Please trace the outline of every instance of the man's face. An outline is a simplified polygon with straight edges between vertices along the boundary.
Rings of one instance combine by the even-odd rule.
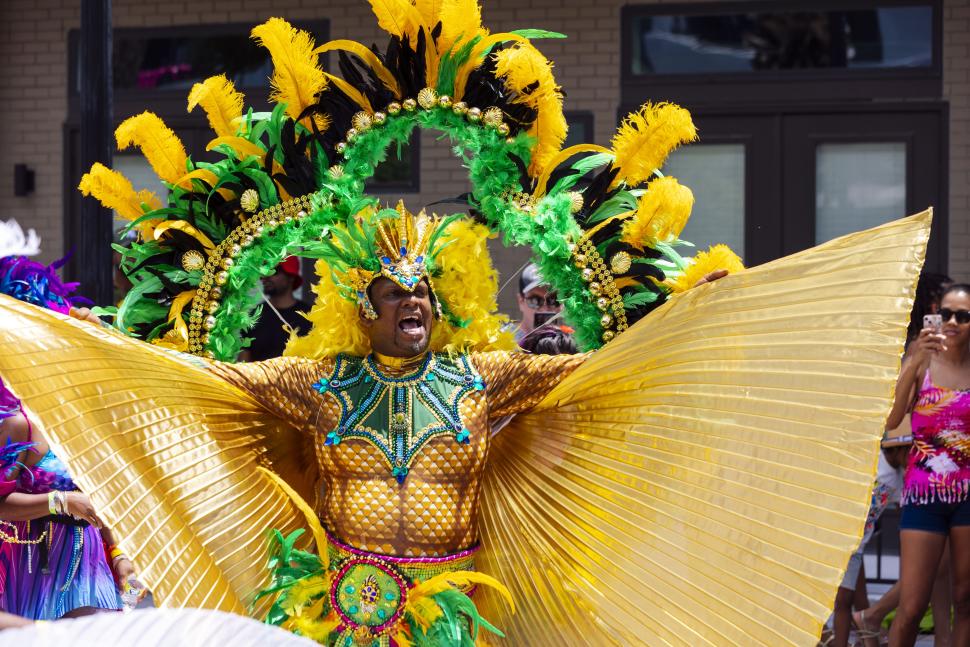
[[[361,312],[361,319],[370,340],[372,349],[377,353],[393,357],[412,357],[420,354],[427,350],[430,340],[433,322],[431,297],[427,280],[422,280],[413,292],[409,292],[389,279],[382,277],[372,283],[369,290],[370,299],[378,315],[376,320],[367,319]]]
[[[521,328],[524,333],[529,333],[535,328],[542,325],[551,319],[562,310],[562,306],[558,301],[555,293],[546,286],[538,286],[524,294],[520,293],[517,298],[521,314]]]
[[[272,297],[280,296],[292,292],[294,280],[293,277],[280,269],[277,269],[273,275],[261,277],[265,296]]]

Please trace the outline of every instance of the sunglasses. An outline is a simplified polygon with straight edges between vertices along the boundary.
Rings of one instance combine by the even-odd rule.
[[[942,308],[938,311],[944,323],[949,322],[951,318],[955,317],[957,324],[966,324],[970,323],[970,311],[966,310],[951,310],[946,308]]]
[[[524,299],[528,307],[532,309],[538,309],[543,307],[543,306],[551,308],[557,308],[561,305],[556,294],[549,294],[544,297],[540,296],[529,296]]]

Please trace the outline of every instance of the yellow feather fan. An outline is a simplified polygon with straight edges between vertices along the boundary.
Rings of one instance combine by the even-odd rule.
[[[187,157],[184,146],[177,136],[164,123],[156,114],[147,111],[127,119],[119,125],[115,132],[118,149],[123,150],[132,145],[138,146],[158,176],[163,180],[171,184],[175,183],[185,174]]]
[[[436,296],[450,306],[454,315],[468,324],[464,327],[454,327],[444,320],[433,323],[431,348],[437,351],[454,352],[464,349],[477,351],[514,349],[515,345],[512,333],[502,330],[508,318],[496,313],[497,274],[492,266],[486,243],[491,232],[484,226],[469,220],[460,220],[451,224],[443,238],[448,243],[436,258],[442,274],[433,281]],[[290,338],[285,355],[318,358],[332,357],[339,353],[363,356],[370,352],[370,343],[359,321],[357,304],[343,297],[333,280],[329,266],[322,260],[315,267],[320,280],[313,289],[317,296],[315,304],[307,316],[314,328],[305,336]]]
[[[514,602],[509,589],[494,578],[483,573],[472,571],[456,571],[439,575],[417,585],[408,592],[408,597],[404,612],[418,625],[426,631],[443,613],[441,609],[432,596],[452,588],[464,591],[470,590],[476,586],[487,586],[495,590],[507,603],[514,614],[515,607]],[[399,643],[401,638],[407,639],[407,634],[402,630],[395,635]]]
[[[640,198],[637,213],[623,224],[621,240],[641,250],[652,241],[665,241],[679,236],[689,218],[694,201],[693,195],[688,187],[681,185],[674,177],[661,177],[650,182],[645,194]]]
[[[667,280],[663,283],[674,292],[682,292],[691,288],[708,273],[718,270],[726,270],[730,273],[735,273],[745,269],[741,260],[727,245],[719,244],[711,247],[705,252],[699,252],[690,262],[681,275]]]
[[[422,17],[410,0],[370,0],[371,6],[380,28],[392,35],[414,42],[413,37],[417,34],[423,23]]]
[[[668,103],[652,104],[646,103],[636,112],[630,114],[623,122],[612,140],[612,147],[615,155],[614,166],[620,170],[614,185],[622,181],[631,186],[635,186],[648,179],[655,169],[661,168],[669,153],[681,144],[696,140],[697,132],[688,111],[678,106]]]
[[[318,54],[336,50],[343,50],[358,57],[367,65],[392,93],[397,100],[402,98],[400,87],[395,77],[380,60],[375,53],[363,45],[355,41],[343,39],[336,39],[316,48],[313,53]]]
[[[477,36],[486,36],[489,32],[481,26],[481,9],[477,0],[443,0],[440,4],[438,19],[442,24],[442,29],[438,39],[438,48],[441,53],[448,52],[457,42],[466,42]]]
[[[78,189],[86,196],[92,196],[99,200],[102,205],[117,212],[122,217],[132,221],[139,218],[149,211],[161,208],[162,204],[158,197],[148,190],[135,191],[130,181],[122,174],[96,162],[89,172],[82,176]],[[154,227],[161,219],[155,219],[141,223],[138,227],[142,239],[150,239]]]
[[[420,17],[423,24],[430,33],[441,18],[441,12],[444,4],[444,0],[415,0],[413,4]]]
[[[184,291],[175,297],[170,308],[167,321],[174,326],[164,336],[154,339],[151,343],[185,353],[188,349],[188,327],[182,315],[185,306],[189,304],[196,295],[197,290],[193,289]]]
[[[314,41],[310,34],[292,27],[288,22],[280,18],[271,18],[266,22],[253,28],[250,35],[256,42],[269,50],[274,66],[274,72],[271,81],[272,90],[270,96],[271,101],[287,104],[286,113],[295,120],[309,106],[315,103],[315,98],[326,86],[326,79],[319,63],[318,57],[314,52]]]
[[[552,73],[552,63],[530,43],[516,43],[515,45],[496,53],[496,74],[504,78],[505,89],[516,95],[512,102],[525,104],[537,110],[538,116],[527,134],[537,139],[528,171],[531,177],[541,174],[549,160],[559,152],[567,132],[567,124],[563,112],[561,91]]]
[[[202,83],[196,83],[192,88],[188,97],[187,111],[191,112],[197,105],[201,105],[206,113],[210,125],[217,136],[233,136],[237,134],[237,124],[233,122],[242,116],[244,96],[235,90],[233,83],[223,75],[219,75],[208,78]]]
[[[485,59],[485,53],[499,43],[508,42],[529,43],[528,39],[521,35],[510,33],[500,33],[488,35],[486,31],[482,38],[473,48],[467,60],[458,69],[455,76],[455,86],[453,100],[460,101],[464,95],[464,90],[471,72],[481,66]],[[438,46],[442,46],[440,37]]]

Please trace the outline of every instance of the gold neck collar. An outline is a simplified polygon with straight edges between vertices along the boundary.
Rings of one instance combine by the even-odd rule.
[[[415,368],[422,363],[427,354],[427,350],[426,352],[413,357],[397,357],[387,356],[373,351],[373,357],[378,363],[384,367],[395,370],[410,369]]]

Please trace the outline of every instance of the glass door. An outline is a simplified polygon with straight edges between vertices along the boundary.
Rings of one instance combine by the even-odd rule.
[[[784,202],[783,240],[785,253],[791,253],[851,232],[863,230],[922,210],[930,206],[935,208],[934,228],[927,259],[927,267],[945,268],[946,219],[945,166],[947,155],[943,133],[944,114],[941,110],[908,111],[864,112],[790,115],[785,118],[782,133]]]

